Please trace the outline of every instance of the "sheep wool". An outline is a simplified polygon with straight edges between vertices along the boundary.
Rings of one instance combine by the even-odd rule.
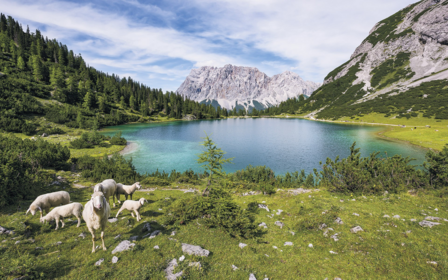
[[[141,189],[141,186],[139,182],[137,182],[132,185],[126,185],[119,183],[117,183],[116,196],[118,203],[121,204],[120,200],[120,196],[122,193],[125,197],[125,201],[126,200],[128,199],[128,195],[130,195],[130,199],[132,200],[132,196],[134,192],[138,189]]]
[[[101,192],[94,192],[91,199],[85,205],[82,215],[86,223],[87,227],[90,232],[92,236],[93,247],[92,248],[92,253],[96,252],[95,251],[95,231],[101,228],[101,237],[103,250],[105,251],[107,250],[104,242],[104,230],[107,224],[107,220],[110,214],[111,210],[109,205],[106,200],[105,195]]]
[[[51,207],[53,207],[68,204],[70,203],[70,196],[68,192],[64,191],[57,191],[59,192],[54,192],[38,196],[32,203],[26,213],[27,215],[29,211],[34,216],[37,210],[41,211],[40,212],[40,218],[42,218],[42,212],[44,211],[48,214]]]
[[[54,220],[56,220],[56,226],[55,230],[57,230],[59,225],[59,221],[60,219],[62,226],[60,227],[64,228],[65,224],[63,220],[63,218],[71,216],[75,216],[78,220],[77,228],[78,227],[79,227],[81,223],[81,218],[83,206],[81,203],[74,202],[69,204],[57,207],[50,211],[47,215],[40,219],[41,223],[48,222]]]
[[[132,218],[133,216],[134,218],[133,210],[136,214],[136,217],[137,221],[140,221],[141,219],[139,212],[140,207],[144,205],[145,204],[143,203],[148,201],[144,198],[140,198],[138,201],[128,200],[124,201],[122,206],[121,207],[116,216],[117,218],[120,213],[121,212],[126,209],[126,210],[131,211]]]
[[[112,197],[113,199],[113,207],[115,207],[115,196],[117,187],[117,183],[112,179],[107,179],[102,182],[94,186],[94,192],[103,192],[104,195],[108,203],[110,203],[110,202],[109,198]]]

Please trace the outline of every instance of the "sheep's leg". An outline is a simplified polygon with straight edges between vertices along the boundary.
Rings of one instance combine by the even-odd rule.
[[[59,217],[56,217],[55,219],[56,223],[56,227],[55,230],[57,230],[59,226]]]
[[[92,241],[93,245],[92,249],[92,253],[95,253],[95,235],[94,231],[89,229],[90,233],[91,231],[92,237]]]
[[[115,201],[115,197],[116,196],[112,195],[113,201],[113,207],[116,207]]]
[[[128,200],[128,196],[129,195],[125,194],[125,199]]]
[[[123,208],[121,208],[118,212],[116,216],[117,218],[120,213],[121,211],[122,213]]]
[[[131,209],[131,215],[134,219],[134,214]]]
[[[64,228],[65,224],[63,220],[63,217],[61,217],[61,224],[62,224],[61,228]]]
[[[80,216],[77,216],[78,222],[77,227],[80,227],[81,223],[81,221]]]
[[[104,239],[104,231],[101,232],[102,246],[104,251],[108,250],[107,249],[105,246]]]
[[[119,204],[121,204],[120,198],[120,194],[117,193],[116,196],[118,205]]]
[[[40,218],[42,218],[43,217],[42,212],[42,210],[38,210],[40,211]]]
[[[136,214],[137,218],[137,221],[140,221],[141,219],[141,217],[138,211],[139,210],[134,210]]]

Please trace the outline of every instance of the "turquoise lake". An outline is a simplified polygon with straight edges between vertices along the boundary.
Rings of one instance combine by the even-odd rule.
[[[204,171],[197,162],[197,154],[202,152],[201,142],[206,132],[223,151],[227,152],[226,157],[234,157],[233,164],[226,164],[223,169],[227,172],[233,172],[244,168],[249,165],[264,165],[269,167],[279,174],[304,169],[309,173],[315,168],[320,169],[319,161],[325,162],[327,157],[334,160],[336,156],[345,157],[349,155],[349,149],[354,140],[361,149],[362,156],[366,156],[375,151],[386,152],[390,156],[397,154],[415,158],[414,164],[422,164],[426,151],[417,147],[400,142],[390,141],[379,138],[373,135],[384,127],[348,125],[319,122],[300,119],[281,119],[267,118],[249,119],[229,119],[225,120],[178,122],[146,124],[135,124],[110,127],[104,130],[103,134],[112,135],[121,130],[124,138],[138,144],[135,150],[125,155],[126,159],[131,157],[138,173],[153,172],[157,170],[169,172],[174,169],[182,172],[189,169],[199,172]]]

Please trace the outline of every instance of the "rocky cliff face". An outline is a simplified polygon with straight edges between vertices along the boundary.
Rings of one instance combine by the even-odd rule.
[[[315,104],[313,109],[326,111],[330,110],[335,106],[348,106],[372,100],[378,97],[401,94],[426,82],[448,79],[448,0],[423,0],[405,8],[388,18],[377,23],[371,30],[369,35],[354,52],[349,61],[332,71],[323,82],[324,86],[317,90],[310,100]],[[340,91],[335,94],[335,90]]]
[[[176,92],[196,101],[216,104],[216,101],[222,108],[232,109],[236,107],[248,109],[253,108],[260,109],[275,105],[290,98],[294,98],[303,94],[309,96],[320,85],[313,82],[305,81],[298,75],[289,71],[270,77],[256,68],[227,65],[221,68],[205,66],[197,69],[193,69]]]

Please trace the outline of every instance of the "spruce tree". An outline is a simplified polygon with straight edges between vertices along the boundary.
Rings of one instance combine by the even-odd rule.
[[[17,62],[17,66],[20,70],[24,70],[25,68],[25,63],[22,57],[23,56],[19,56]]]

